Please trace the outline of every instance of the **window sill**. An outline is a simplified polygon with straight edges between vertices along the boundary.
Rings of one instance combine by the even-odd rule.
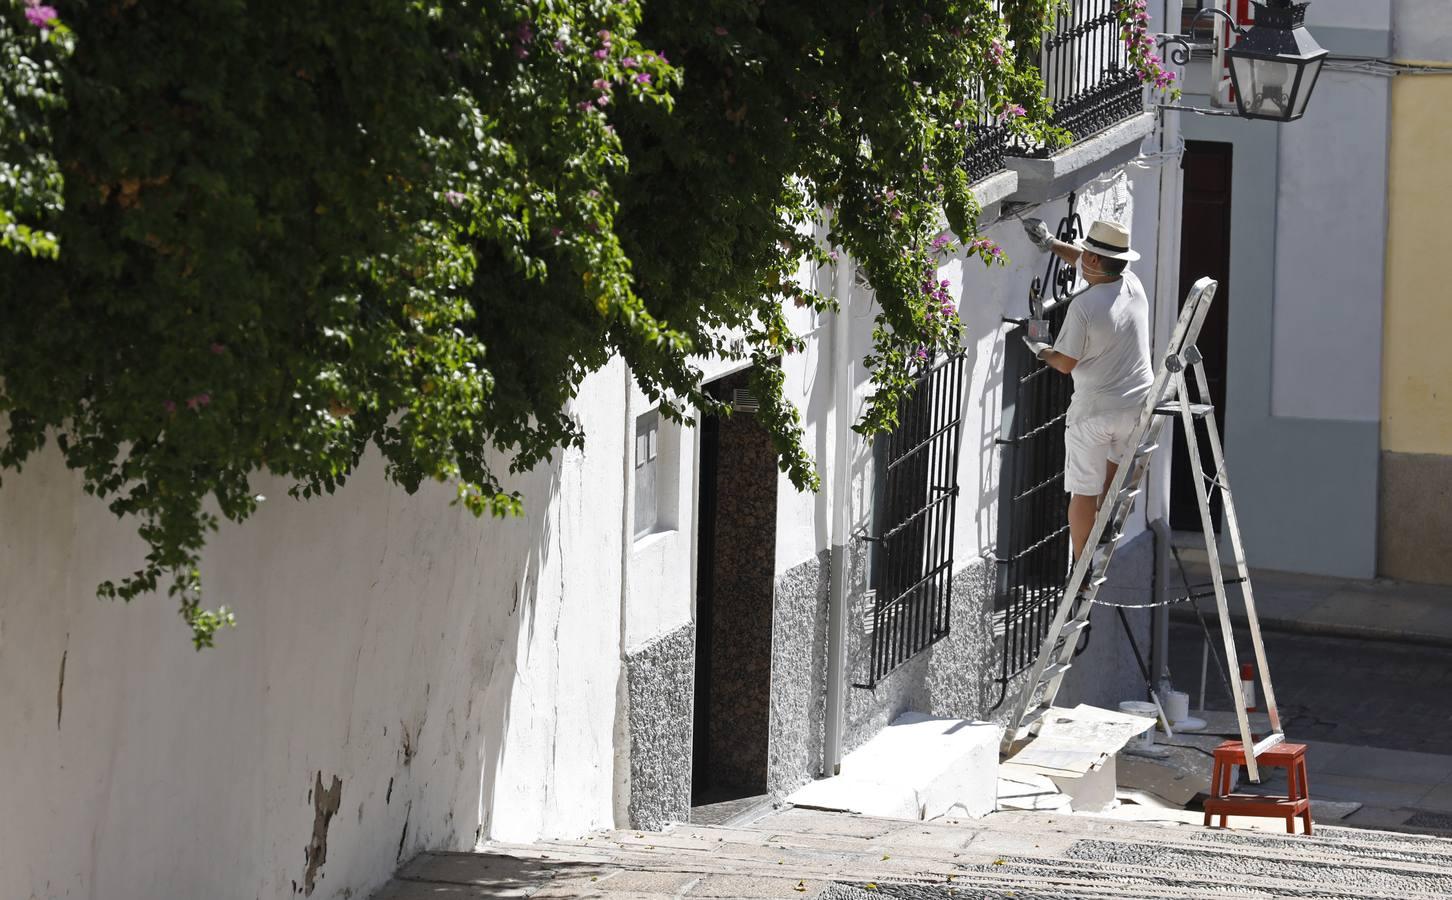
[[[632,552],[637,554],[647,551],[657,544],[677,534],[679,529],[671,528],[666,528],[638,536],[633,540]]]
[[[1008,157],[1005,164],[1018,176],[1017,190],[1007,199],[1017,203],[1042,203],[1067,193],[1093,178],[1134,158],[1143,139],[1154,131],[1156,115],[1147,112],[1121,122],[1048,158]]]
[[[987,222],[997,217],[991,214],[989,208],[1012,196],[1018,191],[1020,179],[1019,173],[1011,168],[1005,168],[973,184],[971,190],[980,208],[980,221]]]

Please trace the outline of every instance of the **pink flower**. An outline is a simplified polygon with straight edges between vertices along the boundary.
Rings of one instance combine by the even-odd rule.
[[[656,57],[659,62],[664,65],[669,65],[669,61],[664,54],[658,54]]]
[[[626,68],[635,68],[639,65],[637,61],[634,57],[628,56],[621,59],[621,65]]]
[[[553,49],[557,52],[563,52],[565,44],[562,40],[557,39],[552,42]]]
[[[943,249],[950,241],[949,235],[946,233],[941,234],[933,240],[931,246],[935,249]]]
[[[177,410],[177,405],[175,401],[168,399],[162,404],[165,411],[169,414],[174,414]]]
[[[610,94],[601,94],[595,101],[598,106],[603,107],[607,105],[610,101]]]
[[[1006,120],[1010,118],[1022,117],[1026,115],[1026,110],[1021,104],[1010,104],[1004,110],[1000,118]]]
[[[597,32],[597,36],[604,42],[609,42],[611,39],[611,32],[607,30],[601,30]]]
[[[451,205],[457,207],[466,199],[466,195],[458,191],[450,190],[444,193],[444,199]]]
[[[531,25],[528,21],[520,23],[516,32],[516,38],[519,43],[525,44],[532,43],[534,39],[534,33]]]
[[[194,411],[210,404],[211,400],[209,393],[204,392],[193,396],[186,401],[187,407]]]
[[[593,51],[593,56],[598,59],[606,59],[608,56],[608,50],[603,48]]]
[[[652,75],[648,73],[641,73],[636,75],[634,80],[638,83],[643,84],[650,84],[652,80]]]
[[[717,36],[721,36],[723,37],[729,34],[728,30],[723,26],[715,26],[714,32]]]
[[[52,6],[44,6],[28,3],[25,13],[27,21],[33,26],[44,29],[58,18],[58,12]]]
[[[608,91],[610,88],[610,82],[604,79],[597,79],[592,82],[593,88],[599,91]]]
[[[210,346],[210,351],[215,355],[222,355],[225,351],[225,347],[222,343],[214,342]]]
[[[563,233],[562,229],[558,227],[552,227],[550,230],[550,234],[552,238],[558,239]]]

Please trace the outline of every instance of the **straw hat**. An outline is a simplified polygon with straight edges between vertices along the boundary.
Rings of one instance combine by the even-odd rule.
[[[1094,253],[1105,258],[1132,261],[1139,259],[1140,255],[1130,248],[1130,234],[1128,228],[1118,222],[1099,220],[1091,225],[1086,236],[1075,244],[1078,249]]]

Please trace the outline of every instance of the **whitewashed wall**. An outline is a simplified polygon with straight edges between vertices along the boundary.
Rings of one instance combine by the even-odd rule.
[[[223,529],[204,556],[209,602],[233,606],[241,623],[211,650],[196,654],[170,600],[148,597],[126,607],[95,600],[95,583],[130,569],[141,551],[127,524],[117,523],[49,453],[5,482],[0,503],[0,816],[0,897],[90,897],[108,900],[284,897],[303,890],[317,811],[314,787],[340,781],[339,807],[325,828],[327,860],[317,867],[314,897],[363,897],[422,847],[468,849],[476,839],[571,835],[612,824],[612,748],[619,666],[621,541],[622,367],[618,362],[585,382],[576,408],[589,434],[586,454],[574,451],[519,484],[528,497],[528,516],[508,521],[478,521],[448,504],[447,490],[428,488],[413,497],[385,486],[374,457],[338,495],[304,504],[290,501],[279,482],[256,485],[271,498],[246,527]]]

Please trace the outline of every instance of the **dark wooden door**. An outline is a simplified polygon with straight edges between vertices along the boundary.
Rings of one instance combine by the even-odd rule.
[[[1182,163],[1184,173],[1183,210],[1179,283],[1185,290],[1199,278],[1210,275],[1219,285],[1197,342],[1204,362],[1210,392],[1223,438],[1228,411],[1225,406],[1228,328],[1230,306],[1230,265],[1232,145],[1227,143],[1187,141]],[[1185,442],[1177,439],[1174,448],[1170,518],[1172,528],[1199,532],[1202,528]],[[1209,473],[1212,467],[1203,423],[1198,432],[1202,464]],[[1219,497],[1212,498],[1212,516],[1218,533],[1221,520]]]

